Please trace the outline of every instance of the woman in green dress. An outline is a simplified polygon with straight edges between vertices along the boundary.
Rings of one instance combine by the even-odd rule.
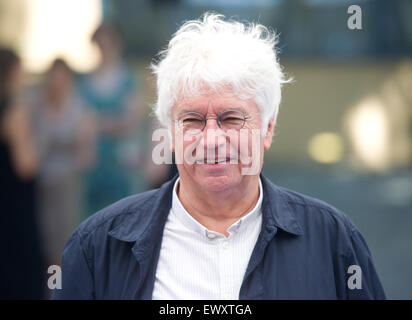
[[[133,74],[128,66],[121,60],[121,49],[119,35],[111,25],[103,24],[97,29],[92,38],[97,45],[101,53],[101,63],[94,72],[81,76],[78,83],[79,92],[86,103],[92,110],[96,116],[98,129],[95,152],[96,156],[94,165],[86,177],[85,189],[86,216],[92,214],[111,203],[131,194],[134,190],[132,188],[132,178],[135,173],[130,170],[136,164],[138,141],[131,139],[136,131],[140,117],[139,105],[136,93],[136,86]]]

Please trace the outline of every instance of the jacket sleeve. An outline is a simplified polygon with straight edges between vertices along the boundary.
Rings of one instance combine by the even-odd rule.
[[[350,240],[349,247],[344,256],[343,260],[346,272],[346,293],[347,299],[386,299],[384,291],[379,279],[373,263],[371,254],[365,240],[359,231],[353,226],[352,227],[350,233]]]
[[[53,289],[52,299],[57,300],[65,300],[80,299],[84,300],[89,299],[94,299],[94,289],[92,269],[90,268],[90,264],[85,253],[80,236],[76,230],[67,243],[62,255],[62,284],[61,289]]]

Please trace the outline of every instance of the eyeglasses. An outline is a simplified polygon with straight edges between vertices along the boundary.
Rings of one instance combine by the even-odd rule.
[[[226,110],[218,115],[217,117],[206,117],[202,114],[195,112],[189,112],[182,115],[176,120],[174,120],[183,131],[185,134],[194,135],[198,134],[203,131],[206,125],[208,119],[216,119],[218,125],[223,131],[234,130],[238,131],[238,130],[242,129],[246,121],[252,118],[252,116],[244,115],[241,111],[235,110]]]

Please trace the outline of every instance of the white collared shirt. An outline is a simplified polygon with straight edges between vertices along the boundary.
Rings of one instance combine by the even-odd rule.
[[[173,192],[172,207],[166,222],[164,230],[152,297],[154,300],[169,299],[184,300],[188,299],[213,300],[239,300],[239,292],[247,266],[260,231],[262,223],[261,207],[263,196],[262,185],[259,178],[259,200],[253,209],[227,229],[229,236],[209,230],[192,217],[185,209],[178,198],[176,190],[179,178],[174,185]]]

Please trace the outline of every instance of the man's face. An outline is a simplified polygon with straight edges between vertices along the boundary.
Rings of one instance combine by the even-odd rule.
[[[182,181],[188,181],[191,186],[201,188],[206,191],[216,192],[244,186],[254,178],[258,177],[262,167],[264,150],[270,147],[273,131],[273,120],[269,124],[266,137],[261,137],[261,116],[258,108],[252,99],[245,100],[237,97],[231,93],[219,94],[209,91],[200,95],[180,99],[172,109],[172,120],[185,119],[185,123],[191,123],[196,119],[192,117],[193,113],[201,115],[208,119],[203,130],[196,133],[187,131],[182,127],[182,123],[172,123],[172,148],[176,155],[178,169]],[[231,121],[231,118],[221,118],[222,129],[218,124],[216,117],[229,110],[237,111],[236,116],[246,116],[242,129],[238,130],[225,130],[224,121]],[[183,162],[179,164],[179,157],[183,157]]]

